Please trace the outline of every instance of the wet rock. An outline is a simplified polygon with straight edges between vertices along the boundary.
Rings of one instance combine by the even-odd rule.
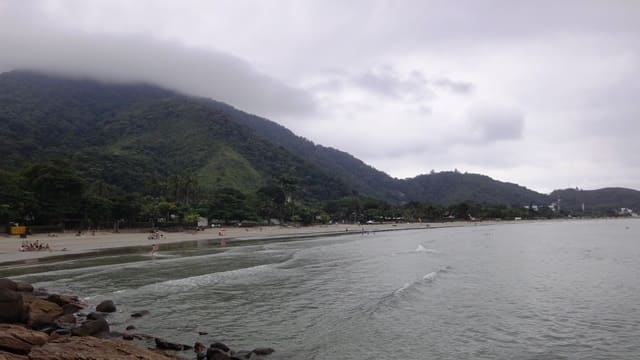
[[[39,297],[45,298],[49,296],[48,290],[44,288],[36,288],[35,290],[34,288],[33,294],[34,296]]]
[[[0,348],[16,354],[28,354],[34,346],[40,346],[45,344],[49,338],[48,335],[41,332],[28,329],[21,325],[7,324],[0,324]]]
[[[17,291],[17,283],[12,280],[5,278],[0,278],[0,289],[6,289],[14,291]]]
[[[274,349],[266,347],[262,347],[264,348],[257,348],[251,351],[257,355],[266,356],[264,355],[269,355],[275,351]]]
[[[21,322],[25,319],[26,315],[22,296],[18,293],[12,290],[4,288],[0,288],[0,323],[14,323]]]
[[[95,320],[88,320],[80,326],[76,328],[72,329],[72,335],[81,337],[88,336],[102,336],[109,333],[109,325],[104,318],[100,318]]]
[[[35,290],[31,284],[23,282],[16,282],[16,291],[20,292],[24,292],[31,293]]]
[[[123,334],[122,335],[122,339],[125,340],[131,341],[135,339],[134,335],[130,334],[125,334],[127,333]]]
[[[135,312],[131,314],[131,317],[135,318],[139,318],[150,314],[151,313],[147,310],[143,310],[141,311]]]
[[[228,353],[230,352],[230,348],[224,344],[219,342],[216,342],[212,344],[211,343],[210,348],[212,348],[217,349],[222,351],[223,352]]]
[[[192,346],[183,344],[173,343],[163,339],[159,338],[154,338],[156,346],[158,349],[169,350],[174,350],[178,351],[187,350],[192,348]]]
[[[56,323],[60,325],[60,327],[67,327],[68,325],[72,325],[77,323],[77,321],[76,317],[72,314],[65,314],[57,318]]]
[[[199,335],[208,335],[208,332],[199,331],[198,334]]]
[[[91,320],[97,320],[104,319],[104,315],[100,313],[94,312],[92,312],[87,315],[86,314],[86,319]]]
[[[229,360],[232,358],[231,357],[220,350],[215,348],[209,348],[207,349],[206,358],[208,360]]]
[[[33,298],[28,305],[28,323],[29,327],[33,327],[36,324],[53,324],[55,319],[60,316],[64,314],[62,308],[58,305],[52,302],[38,298]]]
[[[175,360],[179,358],[143,348],[122,340],[100,339],[92,337],[66,337],[53,340],[40,347],[33,348],[29,355],[29,360],[57,360],[61,359],[74,360],[83,360],[88,359],[99,360],[122,359],[153,360]]]
[[[67,314],[73,314],[77,313],[84,308],[83,307],[83,306],[79,304],[72,303],[68,303],[70,304],[67,304],[62,307],[64,313]]]
[[[126,330],[133,330],[137,328],[133,325],[128,325],[126,328]]]
[[[107,313],[112,313],[116,311],[116,307],[112,300],[105,300],[96,306],[96,311]]]
[[[71,296],[56,294],[52,294],[48,296],[46,300],[54,303],[62,307],[69,304],[73,304],[78,306],[82,306],[79,299],[75,296]]]

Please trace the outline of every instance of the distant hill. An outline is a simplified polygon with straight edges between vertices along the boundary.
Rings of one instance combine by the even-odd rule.
[[[83,175],[95,180],[102,180],[128,191],[145,192],[155,180],[178,174],[189,174],[205,187],[213,190],[230,186],[247,193],[285,177],[293,179],[300,196],[311,199],[331,199],[349,194],[349,189],[342,181],[286,150],[258,136],[250,129],[230,120],[228,114],[204,105],[188,97],[152,86],[136,84],[107,84],[89,80],[65,79],[24,72],[13,72],[0,74],[0,152],[4,155],[0,160],[0,169],[9,170],[19,169],[25,162],[52,159],[64,159],[71,162]]]
[[[630,208],[640,212],[640,191],[623,188],[602,188],[604,189],[592,190],[568,189],[553,191],[548,197],[553,201],[560,199],[561,209],[569,211],[581,211],[583,203],[586,212],[600,212],[615,209]]]
[[[527,205],[531,204],[542,205],[549,203],[547,195],[541,194],[516,184],[497,181],[485,175],[451,172],[440,172],[427,175],[421,175],[405,181],[407,197],[419,201],[429,201],[447,205],[467,201],[479,203],[494,203]]]
[[[113,84],[84,79],[72,79],[27,72],[15,71],[0,75],[0,170],[15,171],[27,162],[51,159],[63,159],[71,163],[83,176],[96,181],[100,180],[124,190],[152,194],[156,181],[179,174],[211,191],[231,187],[248,194],[266,185],[288,183],[299,198],[311,201],[332,199],[359,194],[399,204],[415,201],[449,204],[465,201],[511,205],[546,204],[559,195],[555,192],[549,197],[516,184],[500,182],[483,175],[452,172],[435,173],[402,180],[394,178],[368,165],[346,152],[316,144],[267,119],[246,113],[226,104],[213,100],[187,96],[151,85],[139,84]],[[637,207],[636,191],[623,189],[604,189],[584,202],[604,207]],[[570,194],[562,192],[563,206],[573,206]],[[583,203],[576,195],[575,204]]]

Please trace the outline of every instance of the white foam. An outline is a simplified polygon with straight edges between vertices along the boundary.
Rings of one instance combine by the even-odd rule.
[[[439,272],[431,272],[423,276],[423,280],[431,282],[432,281],[437,277],[438,273]]]

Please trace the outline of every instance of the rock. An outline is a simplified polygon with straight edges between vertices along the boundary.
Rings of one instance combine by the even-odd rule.
[[[96,320],[88,320],[80,326],[71,330],[74,336],[82,336],[80,337],[89,336],[97,336],[104,335],[109,333],[109,325],[104,318],[100,318]]]
[[[112,313],[116,311],[116,307],[112,300],[105,300],[96,306],[96,311],[107,313]]]
[[[0,323],[14,323],[21,322],[25,319],[26,315],[22,296],[18,293],[12,290],[4,288],[0,288]]]
[[[41,297],[45,298],[49,296],[48,290],[44,288],[37,288],[33,290],[33,295],[37,297]]]
[[[52,302],[45,300],[37,298],[33,298],[28,305],[28,324],[30,328],[37,324],[53,324],[55,319],[60,316],[64,314],[62,308],[58,305]]]
[[[12,280],[5,278],[0,278],[0,289],[6,289],[14,291],[17,291],[17,283]]]
[[[65,327],[65,325],[72,325],[77,323],[77,321],[76,317],[72,314],[65,314],[57,318],[56,322],[62,326],[60,327]]]
[[[104,319],[104,316],[100,313],[94,312],[92,312],[85,316],[89,320],[95,320]]]
[[[17,287],[16,291],[21,292],[25,292],[32,293],[34,290],[33,286],[30,284],[22,282],[16,282]]]
[[[21,325],[7,324],[0,324],[0,349],[6,350],[13,353],[20,354],[28,354],[34,346],[40,346],[45,344],[49,338],[48,335],[41,332],[30,330]]]
[[[78,306],[82,306],[79,299],[75,296],[69,296],[57,294],[52,294],[48,296],[46,300],[47,300],[56,304],[62,307],[69,304],[73,304]]]
[[[133,330],[137,328],[133,325],[128,325],[126,328],[126,330]]]
[[[62,307],[64,313],[67,314],[74,314],[78,312],[84,308],[82,305],[74,303],[70,303],[65,305]]]
[[[125,340],[130,340],[128,341],[134,340],[134,335],[130,334],[125,334],[127,333],[123,334],[122,335],[122,339]]]
[[[72,360],[84,360],[88,359],[97,360],[123,359],[150,360],[175,360],[179,358],[139,347],[131,343],[121,340],[101,339],[90,337],[63,337],[51,341],[41,347],[33,348],[29,355],[29,360],[57,360],[61,359]]]
[[[199,335],[208,335],[208,332],[199,331],[198,334]]]
[[[155,339],[156,348],[166,350],[174,350],[178,351],[187,350],[192,348],[192,346],[183,344],[173,343],[170,342],[166,340],[159,338],[155,338],[154,341]]]
[[[220,350],[216,348],[209,348],[207,349],[206,358],[208,360],[229,360],[232,358]]]
[[[270,355],[271,353],[275,352],[275,350],[271,348],[257,348],[253,350],[252,351],[252,352],[258,355],[262,355],[262,356],[266,355]]]
[[[10,353],[6,352],[0,351],[0,360],[29,360],[27,356],[24,356]]]
[[[219,342],[217,342],[210,345],[210,348],[218,349],[222,351],[223,352],[228,353],[230,352],[230,348],[224,344]]]
[[[150,314],[150,312],[146,310],[142,310],[142,311],[135,312],[131,314],[131,317],[138,318],[145,316]]]

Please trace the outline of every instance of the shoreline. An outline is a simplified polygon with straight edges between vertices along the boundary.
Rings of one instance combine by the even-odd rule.
[[[74,233],[62,233],[52,237],[45,234],[30,235],[25,239],[15,236],[0,237],[0,266],[36,264],[80,257],[84,255],[98,255],[102,253],[112,253],[149,252],[153,244],[158,244],[161,252],[164,246],[195,241],[208,241],[213,242],[225,240],[227,248],[248,241],[264,241],[304,239],[328,236],[355,235],[366,233],[373,233],[409,230],[421,230],[479,225],[490,225],[511,222],[492,221],[480,222],[458,221],[455,222],[419,223],[377,224],[358,225],[354,224],[319,225],[304,227],[288,227],[276,226],[247,228],[243,227],[211,228],[195,232],[163,233],[163,237],[156,239],[148,240],[149,232],[97,232],[93,235],[88,233],[78,236]],[[19,252],[20,243],[25,240],[48,243],[52,250],[29,251]]]

